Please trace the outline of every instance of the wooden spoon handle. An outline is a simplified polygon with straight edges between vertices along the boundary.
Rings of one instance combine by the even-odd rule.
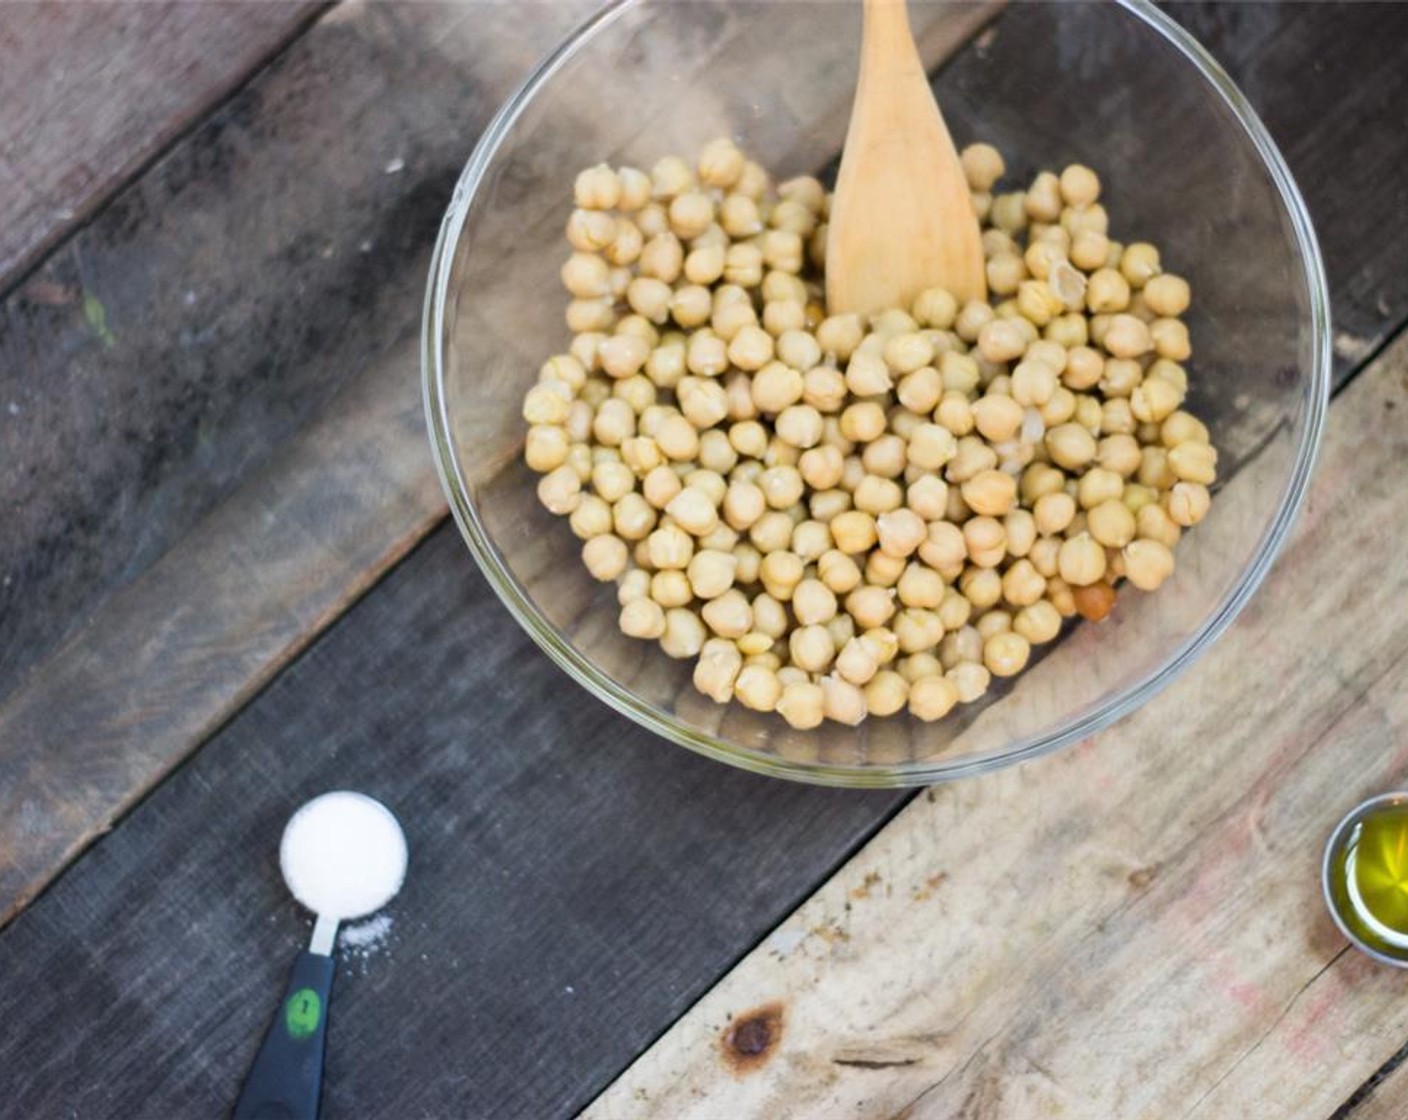
[[[979,230],[959,158],[928,83],[927,75],[911,33],[904,0],[865,0],[857,91],[832,208],[827,247],[827,291],[829,311],[866,313],[908,304],[925,288],[942,285],[961,300],[986,298],[986,282]]]

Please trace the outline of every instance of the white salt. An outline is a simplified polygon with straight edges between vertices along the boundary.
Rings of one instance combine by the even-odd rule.
[[[394,816],[379,801],[352,791],[337,791],[315,798],[297,811],[286,826],[280,848],[280,863],[287,885],[298,901],[319,916],[339,921],[361,917],[382,908],[398,892],[406,872],[407,854],[405,838]]]

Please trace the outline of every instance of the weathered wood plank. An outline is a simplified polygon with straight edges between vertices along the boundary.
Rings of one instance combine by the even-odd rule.
[[[1395,745],[1408,729],[1408,620],[1395,607],[1408,588],[1400,543],[1408,534],[1397,463],[1408,448],[1407,337],[1336,401],[1321,469],[1293,543],[1248,612],[1189,675],[1130,719],[1077,750],[1005,773],[931,791],[915,801],[688,1014],[596,1103],[588,1116],[849,1115],[1031,1117],[1327,1115],[1399,1048],[1408,1029],[1408,977],[1346,950],[1320,900],[1319,856],[1328,831],[1351,803],[1408,778],[1408,753]],[[729,1069],[729,1040],[752,1008],[782,1006],[775,1047],[755,1074]],[[1223,502],[1256,485],[1256,463],[1224,489]]]
[[[366,789],[396,809],[408,833],[412,861],[406,887],[391,909],[393,936],[382,954],[343,964],[335,995],[324,1116],[564,1116],[580,1108],[747,945],[785,913],[899,802],[900,793],[857,795],[759,779],[672,748],[575,689],[522,633],[470,563],[452,526],[444,526],[0,935],[0,975],[46,979],[0,985],[0,1097],[15,1116],[219,1116],[230,1104],[307,924],[279,885],[275,850],[284,818],[301,799],[333,786]]]
[[[1330,1120],[1399,1120],[1408,1109],[1408,1073],[1404,1069],[1404,1063],[1408,1058],[1408,1042],[1378,1070],[1330,1116]]]
[[[311,0],[282,0],[255,5],[219,1],[198,3],[34,3],[21,0],[0,6],[0,236],[0,291],[84,220],[131,175],[296,35],[323,4]]]
[[[524,71],[588,6],[582,2],[546,6],[531,23],[502,21],[467,35],[474,12],[457,6],[340,8],[128,191],[0,310],[1,377],[9,402],[0,486],[8,519],[0,555],[0,706],[0,923],[206,736],[444,515],[419,413],[417,329],[429,245],[454,176],[478,128]],[[59,285],[53,277],[82,265],[84,287]],[[348,133],[332,160],[315,136]],[[342,199],[339,225],[327,225],[327,199]],[[221,266],[191,279],[190,260]],[[268,236],[242,236],[256,221]],[[140,305],[160,294],[152,316]]]
[[[1397,183],[1404,142],[1402,106],[1408,93],[1399,47],[1408,31],[1408,8],[1402,5],[1340,5],[1332,0],[1290,5],[1227,4],[1209,0],[1178,0],[1162,5],[1200,40],[1223,65],[1267,125],[1297,180],[1316,225],[1332,295],[1337,373],[1341,379],[1392,336],[1408,309],[1408,272],[1390,263],[1401,258],[1401,249],[1384,244],[1384,226],[1408,221],[1408,200]],[[1352,190],[1342,175],[1352,159],[1354,170]],[[1307,106],[1333,106],[1333,112],[1310,111]]]
[[[333,402],[322,418],[136,581],[109,599],[82,632],[0,706],[0,740],[5,774],[0,782],[0,926],[10,919],[70,859],[220,725],[444,516],[443,494],[417,451],[425,436],[416,394],[417,347],[408,344],[386,355]]]
[[[373,360],[416,334],[430,246],[456,176],[481,127],[527,70],[592,4],[541,3],[521,19],[482,19],[480,6],[351,4],[333,11],[121,194],[0,305],[0,505],[7,518],[0,549],[0,697],[54,650],[116,589],[142,572],[270,458]]]
[[[328,409],[216,511],[129,585],[103,601],[70,643],[37,669],[0,710],[0,744],[9,780],[0,784],[0,877],[0,924],[22,906],[61,866],[174,766],[444,514],[419,421],[414,344],[380,344],[370,361],[338,351],[348,365],[332,374],[320,360],[315,371],[356,382],[328,407],[309,399],[305,409]],[[447,59],[489,49],[497,41],[492,30],[479,32],[472,45],[462,37],[468,29],[442,10],[411,9],[412,18],[430,21],[403,31]],[[420,278],[406,265],[375,295],[380,323],[398,340],[413,336]],[[951,50],[993,6],[965,8],[956,19],[933,17],[921,25],[930,57]],[[433,105],[448,136],[465,126],[467,108],[448,95]],[[724,54],[751,26],[745,18],[732,18],[711,49]],[[480,473],[495,471],[514,451],[485,438]],[[556,249],[563,199],[557,190],[541,201]],[[388,35],[356,11],[327,17],[351,20],[361,35]],[[522,32],[506,28],[500,53],[511,56]],[[268,188],[256,166],[242,172],[255,180],[255,193]],[[406,249],[423,269],[425,245]],[[318,50],[326,28],[322,24],[308,38]],[[690,65],[707,68],[712,57],[705,52]],[[212,435],[238,454],[222,429]],[[166,534],[177,532],[182,514],[178,511]],[[217,376],[244,377],[233,365]],[[661,58],[651,65],[673,67],[676,60]],[[260,104],[280,106],[282,94]]]

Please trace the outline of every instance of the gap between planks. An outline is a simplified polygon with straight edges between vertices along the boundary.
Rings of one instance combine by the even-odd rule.
[[[1408,976],[1346,951],[1319,898],[1319,858],[1324,839],[1347,806],[1408,777],[1408,619],[1397,608],[1408,591],[1408,522],[1397,464],[1408,449],[1408,334],[1340,395],[1332,409],[1322,460],[1296,532],[1264,588],[1237,623],[1189,674],[1120,725],[1067,752],[994,775],[930,790],[916,799],[635,1063],[583,1114],[589,1118],[755,1116],[1026,1117],[1054,1112],[1073,1117],[1328,1116],[1395,1053],[1408,1033]],[[757,1008],[782,1009],[759,1069],[742,1072],[726,1041]],[[1402,1079],[1389,1076],[1365,1101],[1384,1100],[1402,1116]],[[1219,501],[1235,502],[1256,483],[1257,463],[1227,485]]]

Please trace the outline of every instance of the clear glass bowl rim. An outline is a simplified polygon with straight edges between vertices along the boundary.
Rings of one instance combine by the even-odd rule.
[[[1331,369],[1329,300],[1323,262],[1305,203],[1281,154],[1250,104],[1214,58],[1186,31],[1147,0],[1117,0],[1117,5],[1175,47],[1222,99],[1259,154],[1290,219],[1310,301],[1311,363],[1306,420],[1275,515],[1238,582],[1190,637],[1165,658],[1160,668],[1142,681],[1112,695],[1092,711],[996,750],[898,765],[850,766],[797,761],[753,751],[707,734],[632,694],[563,639],[513,576],[476,512],[450,434],[442,338],[455,250],[476,193],[503,141],[534,96],[599,30],[647,0],[615,0],[568,35],[505,102],[478,141],[458,181],[442,224],[431,262],[422,329],[423,402],[435,461],[455,522],[498,597],[537,644],[578,683],[618,711],[666,739],[711,758],[758,773],[828,786],[866,788],[921,786],[981,774],[1047,754],[1095,734],[1132,711],[1170,684],[1231,624],[1264,579],[1287,536],[1306,494],[1329,404]]]

